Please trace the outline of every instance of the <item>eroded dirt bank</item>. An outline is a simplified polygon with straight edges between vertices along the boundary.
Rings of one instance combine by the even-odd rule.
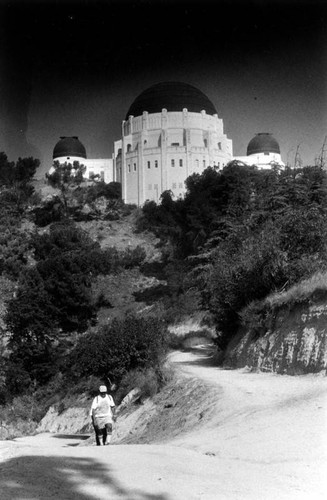
[[[1,462],[0,466],[1,496],[2,500],[67,499],[111,499],[122,498],[132,500],[150,499],[165,500],[201,499],[205,500],[224,499],[228,500],[323,499],[326,495],[327,448],[326,444],[327,392],[326,377],[310,375],[297,377],[248,373],[243,370],[230,371],[212,367],[207,353],[173,353],[171,361],[185,380],[199,380],[207,390],[207,404],[212,406],[212,389],[217,395],[216,407],[208,419],[198,419],[181,434],[177,432],[169,439],[165,433],[158,437],[156,444],[129,444],[105,447],[81,446],[79,437],[47,434],[0,443]],[[173,413],[173,406],[165,408]],[[199,407],[194,412],[199,416]]]

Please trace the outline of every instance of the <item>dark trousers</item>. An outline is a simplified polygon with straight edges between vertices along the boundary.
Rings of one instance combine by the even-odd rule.
[[[95,430],[96,442],[97,446],[100,446],[101,444],[101,436],[103,445],[105,445],[107,440],[107,436],[108,434],[112,434],[112,424],[109,423],[105,425],[105,427],[100,429],[99,427],[93,424],[94,430]]]

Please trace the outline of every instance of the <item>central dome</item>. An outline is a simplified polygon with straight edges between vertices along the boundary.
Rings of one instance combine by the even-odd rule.
[[[135,116],[141,116],[145,110],[149,113],[157,113],[162,111],[162,109],[167,109],[167,111],[182,111],[184,107],[191,112],[200,112],[204,109],[208,115],[212,115],[217,114],[215,107],[206,95],[196,88],[191,85],[179,82],[164,82],[152,86],[141,93],[134,101],[127,112],[125,120],[127,120],[130,115]]]

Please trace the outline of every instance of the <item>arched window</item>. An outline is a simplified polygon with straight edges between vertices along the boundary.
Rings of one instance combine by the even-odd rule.
[[[127,144],[127,152],[130,152],[131,150],[131,144]]]

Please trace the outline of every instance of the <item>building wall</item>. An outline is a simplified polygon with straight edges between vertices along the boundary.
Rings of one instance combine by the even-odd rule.
[[[234,159],[242,162],[248,165],[256,165],[260,169],[267,169],[271,168],[272,164],[277,164],[281,166],[281,167],[285,167],[285,165],[281,158],[281,155],[276,153],[258,153],[252,155],[246,156],[234,157]]]
[[[113,159],[86,159],[83,163],[86,167],[85,177],[90,178],[94,175],[99,175],[101,180],[107,183],[115,181],[114,166]]]
[[[98,175],[103,182],[109,183],[115,180],[114,164],[113,159],[87,159],[79,157],[71,156],[62,157],[54,158],[53,162],[54,161],[59,161],[60,164],[69,163],[73,164],[76,161],[85,166],[86,168],[84,175],[85,178],[88,179],[92,177],[92,175]],[[53,171],[53,166],[49,171],[50,175]]]
[[[169,112],[163,108],[161,113],[149,114],[145,111],[141,117],[131,117],[122,123],[122,139],[115,142],[114,150],[116,179],[122,183],[123,198],[125,202],[141,205],[147,200],[159,201],[161,193],[166,190],[171,190],[175,197],[183,196],[185,192],[185,181],[188,176],[194,173],[200,173],[209,166],[215,166],[221,168],[232,159],[232,143],[223,132],[223,121],[216,116],[207,115],[204,111],[200,113],[189,112],[185,109],[181,112]]]

